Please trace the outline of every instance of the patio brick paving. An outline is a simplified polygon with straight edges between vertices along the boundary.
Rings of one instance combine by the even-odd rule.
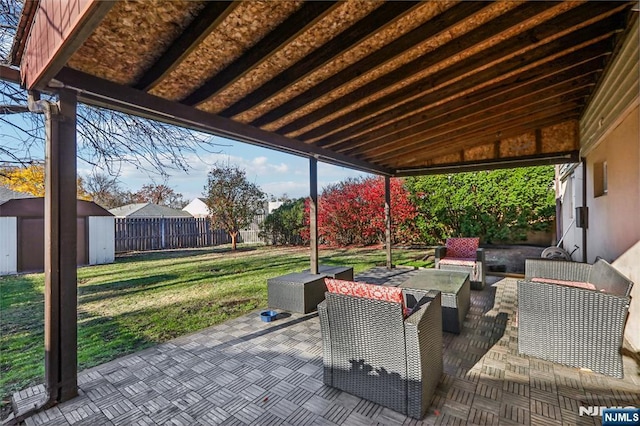
[[[460,335],[444,333],[444,372],[426,417],[419,421],[327,386],[323,385],[321,334],[317,314],[293,314],[270,323],[261,322],[256,312],[107,363],[79,373],[79,397],[26,419],[26,425],[379,425],[477,424],[482,425],[600,425],[600,417],[579,416],[579,406],[640,406],[640,378],[637,364],[625,356],[625,380],[617,379],[517,354],[516,279],[488,277],[488,284],[484,291],[471,291],[471,306]],[[381,284],[398,285],[414,273],[410,270],[375,268],[357,276],[358,280]],[[13,401],[21,408],[31,405],[43,395],[44,387],[39,386],[16,393]]]

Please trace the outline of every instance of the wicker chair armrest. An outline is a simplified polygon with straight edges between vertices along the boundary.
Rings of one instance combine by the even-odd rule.
[[[484,263],[485,261],[485,249],[483,248],[479,248],[477,249],[476,250],[476,261]]]
[[[332,374],[333,370],[333,365],[331,364],[332,356],[332,351],[331,330],[330,330],[326,300],[325,300],[318,304],[317,310],[320,322],[321,329],[324,371],[323,380],[326,385],[332,386],[333,382],[333,378]]]
[[[438,259],[438,260],[443,258],[447,256],[446,255],[447,250],[446,246],[437,246],[435,250],[435,258]]]
[[[443,370],[442,345],[443,345],[442,332],[441,293],[437,292],[429,302],[422,305],[405,320],[405,334],[407,353],[407,368],[408,396],[407,415],[421,420],[430,404]]]

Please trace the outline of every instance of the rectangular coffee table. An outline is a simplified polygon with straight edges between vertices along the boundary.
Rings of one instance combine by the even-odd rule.
[[[470,305],[470,281],[469,274],[464,272],[449,271],[430,269],[425,269],[417,273],[406,281],[398,286],[402,288],[424,290],[437,290],[441,292],[442,315],[443,331],[460,334],[461,330]]]
[[[324,279],[327,276],[323,274],[312,274],[308,272],[303,272],[299,273],[292,273],[268,279],[267,281],[268,293],[268,307],[275,308],[291,312],[302,313],[308,313],[314,311],[319,303],[323,301],[325,297],[326,287]]]
[[[304,313],[308,313],[316,310],[318,304],[324,300],[326,288],[324,278],[329,277],[344,280],[353,280],[353,267],[344,267],[323,265],[319,265],[319,274],[311,274],[309,269],[298,273],[292,273],[268,279],[267,281],[268,291],[268,307],[285,310],[291,312]]]

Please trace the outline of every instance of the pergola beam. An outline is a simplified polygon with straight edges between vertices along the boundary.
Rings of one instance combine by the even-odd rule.
[[[417,74],[442,62],[451,60],[493,38],[546,10],[553,3],[541,2],[532,2],[521,6],[491,21],[491,25],[483,25],[469,32],[465,36],[453,43],[447,43],[431,51],[426,55],[422,55],[386,74],[370,81],[350,93],[348,97],[337,99],[289,123],[277,130],[283,134],[287,134],[299,131],[321,119],[328,114],[348,108],[352,105],[384,89],[398,84],[405,80],[412,78]],[[321,136],[325,133],[320,129],[315,133],[311,133],[312,137]],[[446,23],[445,28],[452,23]]]
[[[371,70],[375,69],[405,51],[415,46],[447,28],[460,22],[476,13],[487,5],[480,2],[463,2],[445,11],[438,19],[446,24],[438,27],[429,21],[423,24],[380,49],[354,63],[332,76],[320,82],[311,89],[304,92],[256,119],[251,124],[257,126],[262,126],[272,122],[319,98],[337,88]]]
[[[541,127],[546,127],[580,117],[576,111],[584,102],[584,93],[578,93],[574,99],[567,99],[564,103],[551,101],[539,105],[540,109],[536,112],[527,117],[503,115],[482,125],[478,125],[455,130],[424,141],[424,146],[414,146],[405,153],[400,151],[388,156],[394,158],[401,167],[409,167],[424,163],[430,159],[449,153],[453,150],[460,150],[482,145],[484,141],[488,142],[509,137],[514,137]],[[456,142],[451,142],[454,137]]]
[[[391,143],[400,143],[403,139],[422,131],[429,131],[436,126],[456,127],[455,121],[485,110],[498,107],[509,109],[508,104],[520,99],[520,105],[531,99],[531,93],[554,90],[567,86],[573,87],[577,84],[593,84],[596,72],[600,71],[603,67],[605,53],[592,59],[592,53],[588,53],[589,59],[585,60],[585,52],[580,51],[540,68],[535,68],[522,74],[515,75],[507,80],[498,82],[466,96],[444,99],[433,98],[433,107],[410,116],[398,122],[381,127],[366,134],[323,146],[341,152],[358,153],[360,148],[372,149],[382,147]]]
[[[456,139],[469,132],[482,131],[490,125],[494,128],[489,130],[495,133],[514,119],[523,118],[519,115],[524,107],[516,100],[507,103],[512,109],[498,107],[485,109],[469,115],[457,118],[457,127],[433,125],[428,131],[418,132],[408,138],[402,138],[402,149],[386,144],[368,151],[366,158],[371,161],[383,160],[408,156],[423,149],[431,149],[434,141],[452,140],[452,135],[456,135]],[[550,106],[557,106],[569,101],[586,97],[590,90],[590,86],[579,86],[573,87],[564,85],[559,88],[560,92],[552,89],[544,90],[527,97],[531,118],[539,111],[544,111]],[[553,117],[558,123],[564,121],[564,117],[558,115],[549,110],[548,116]],[[580,107],[581,103],[575,103],[576,109]]]
[[[236,7],[237,3],[233,2],[210,1],[181,35],[139,80],[134,87],[144,91],[148,91],[154,87],[168,74],[179,65],[182,60],[187,57],[210,32]]]
[[[409,10],[418,6],[421,2],[387,2],[359,21],[345,33],[339,35],[324,45],[322,49],[311,52],[297,62],[247,96],[220,112],[222,117],[232,117],[245,111],[259,104],[309,73],[320,67],[380,29],[380,27],[386,25]]]
[[[526,71],[526,64],[547,63],[561,53],[568,54],[584,45],[591,45],[610,36],[616,32],[615,28],[623,28],[623,23],[619,16],[612,15],[609,9],[606,17],[599,21],[592,18],[590,26],[580,22],[573,15],[571,20],[555,19],[524,33],[513,39],[509,39],[493,47],[490,54],[483,50],[457,63],[411,83],[389,94],[367,103],[305,132],[295,137],[308,143],[317,143],[329,138],[337,138],[346,132],[351,136],[355,136],[354,126],[370,129],[399,119],[414,112],[417,106],[423,106],[422,96],[444,89],[456,93],[472,89],[486,82],[501,78],[507,78],[508,74],[519,70]],[[333,113],[367,98],[381,89],[380,83],[376,80],[334,101],[317,110],[312,115],[328,107]],[[437,51],[425,56],[431,60],[428,66],[434,65],[445,59],[432,60],[437,55]],[[395,84],[407,78],[407,71],[397,76]],[[558,35],[559,28],[564,28],[566,33]],[[395,71],[380,78],[388,79]],[[531,39],[540,41],[531,44]],[[383,87],[391,86],[389,81]],[[319,115],[323,116],[328,111],[324,111]],[[414,72],[424,68],[417,68]]]
[[[522,156],[515,158],[507,158],[503,159],[499,158],[482,161],[477,160],[473,161],[458,163],[451,163],[440,165],[436,164],[425,167],[405,168],[397,171],[395,177],[402,177],[441,174],[480,171],[510,168],[560,164],[575,163],[580,160],[579,151],[574,151],[560,152],[552,156],[546,155]]]
[[[315,156],[321,161],[376,174],[385,175],[392,174],[389,169],[324,149],[307,145],[300,141],[269,132],[188,106],[152,95],[65,67],[56,77],[60,85],[78,91],[78,100],[85,103],[152,119],[256,145],[305,157]]]
[[[185,105],[194,106],[204,102],[244,75],[254,66],[267,60],[284,45],[289,42],[333,8],[336,2],[330,1],[308,2],[303,5],[276,28],[236,60],[220,72],[209,79],[196,91],[182,101]]]

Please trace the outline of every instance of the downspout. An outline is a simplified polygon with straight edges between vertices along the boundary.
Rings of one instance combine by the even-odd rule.
[[[55,389],[56,383],[46,383],[44,396],[42,400],[36,403],[29,409],[21,413],[16,413],[16,407],[13,407],[14,413],[3,422],[3,426],[11,426],[23,423],[25,419],[40,411],[45,410],[57,404],[56,397],[57,392],[51,392],[51,389]],[[58,115],[60,111],[56,103],[40,99],[40,92],[28,92],[28,110],[33,113],[44,114],[45,120],[45,129],[49,132],[52,117]],[[48,134],[44,137],[49,138]]]
[[[46,122],[50,120],[53,115],[56,115],[60,112],[56,104],[56,103],[40,99],[40,92],[30,91],[28,94],[28,108],[30,112],[39,113],[44,113]]]
[[[583,183],[582,188],[582,199],[583,211],[585,214],[588,210],[587,205],[587,165],[585,157],[581,157],[581,162],[583,167],[582,172]],[[587,264],[587,234],[588,222],[584,221],[582,228],[582,262]],[[585,216],[586,219],[589,216]]]
[[[555,244],[559,247],[561,244],[559,240],[560,236],[563,234],[562,221],[562,202],[560,194],[561,185],[560,180],[560,169],[557,164],[555,167],[554,179],[555,199],[555,215],[556,213],[555,230],[556,235],[555,238]]]

